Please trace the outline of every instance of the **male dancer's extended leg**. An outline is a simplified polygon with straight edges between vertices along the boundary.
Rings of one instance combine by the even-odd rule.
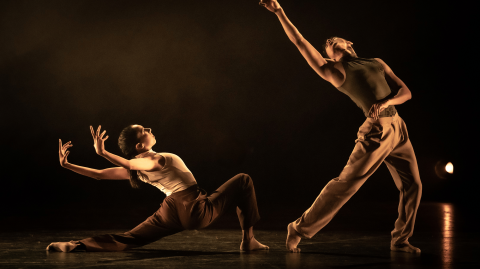
[[[392,235],[391,246],[391,250],[395,251],[414,252],[419,253],[420,249],[414,247],[409,244],[408,239],[413,233],[416,216],[422,193],[422,185],[420,178],[416,159],[412,145],[409,139],[407,130],[405,125],[402,120],[403,143],[400,143],[384,161],[391,173],[395,183],[400,192],[400,200],[398,209],[399,215],[395,223],[395,227],[391,234]]]
[[[357,137],[356,144],[347,164],[344,168],[339,177],[332,180],[326,185],[309,209],[305,211],[301,217],[289,225],[289,234],[287,238],[287,249],[293,252],[299,252],[297,245],[300,240],[300,236],[310,238],[331,221],[338,211],[357,191],[363,184],[376,170],[396,145],[400,142],[401,138],[399,123],[399,116],[389,118],[382,118],[376,121],[369,117],[360,128]]]

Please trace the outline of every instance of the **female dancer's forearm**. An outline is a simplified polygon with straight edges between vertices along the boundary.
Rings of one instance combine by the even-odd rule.
[[[105,158],[112,163],[116,165],[120,166],[129,170],[132,170],[131,167],[130,161],[117,155],[111,153],[105,150],[100,154],[100,155]]]
[[[74,164],[68,163],[67,163],[62,166],[63,167],[77,173],[88,177],[93,178],[98,180],[101,179],[101,170],[94,169],[86,167],[80,166]]]
[[[290,40],[295,44],[299,43],[303,38],[303,37],[297,29],[290,21],[283,10],[283,8],[279,8],[275,13],[279,19],[285,32]]]

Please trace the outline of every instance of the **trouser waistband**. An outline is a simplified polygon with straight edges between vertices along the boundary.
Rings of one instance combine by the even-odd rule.
[[[370,117],[367,117],[367,121],[374,123],[385,124],[392,123],[390,122],[397,121],[399,117],[398,112],[394,115],[390,117],[384,117],[376,119],[376,120]]]

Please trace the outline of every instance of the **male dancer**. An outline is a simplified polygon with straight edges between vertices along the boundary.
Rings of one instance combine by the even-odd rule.
[[[343,205],[347,202],[383,162],[387,165],[396,185],[400,192],[399,215],[395,223],[395,228],[391,233],[392,237],[390,247],[392,251],[398,251],[420,253],[420,249],[409,244],[408,239],[413,233],[415,219],[422,192],[422,188],[415,155],[407,131],[404,121],[399,117],[394,105],[400,105],[411,98],[411,92],[402,80],[397,77],[385,62],[377,58],[371,59],[359,58],[352,47],[353,43],[342,38],[336,37],[326,40],[325,50],[330,59],[325,59],[299,32],[289,20],[277,0],[262,0],[260,4],[277,15],[288,37],[297,47],[310,66],[323,78],[339,90],[347,95],[362,109],[367,119],[359,129],[355,147],[346,165],[338,177],[330,181],[323,189],[310,208],[306,210],[300,218],[288,225],[288,234],[286,242],[287,249],[292,252],[301,252],[297,246],[302,238],[311,238],[329,222]],[[398,93],[393,95],[389,87],[398,89]]]

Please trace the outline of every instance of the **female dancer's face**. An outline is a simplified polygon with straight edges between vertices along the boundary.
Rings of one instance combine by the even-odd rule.
[[[137,129],[137,136],[139,140],[139,142],[137,145],[137,150],[143,152],[150,150],[156,142],[155,136],[152,133],[152,129],[150,128],[144,128],[143,126],[139,125],[135,125],[133,128]]]

